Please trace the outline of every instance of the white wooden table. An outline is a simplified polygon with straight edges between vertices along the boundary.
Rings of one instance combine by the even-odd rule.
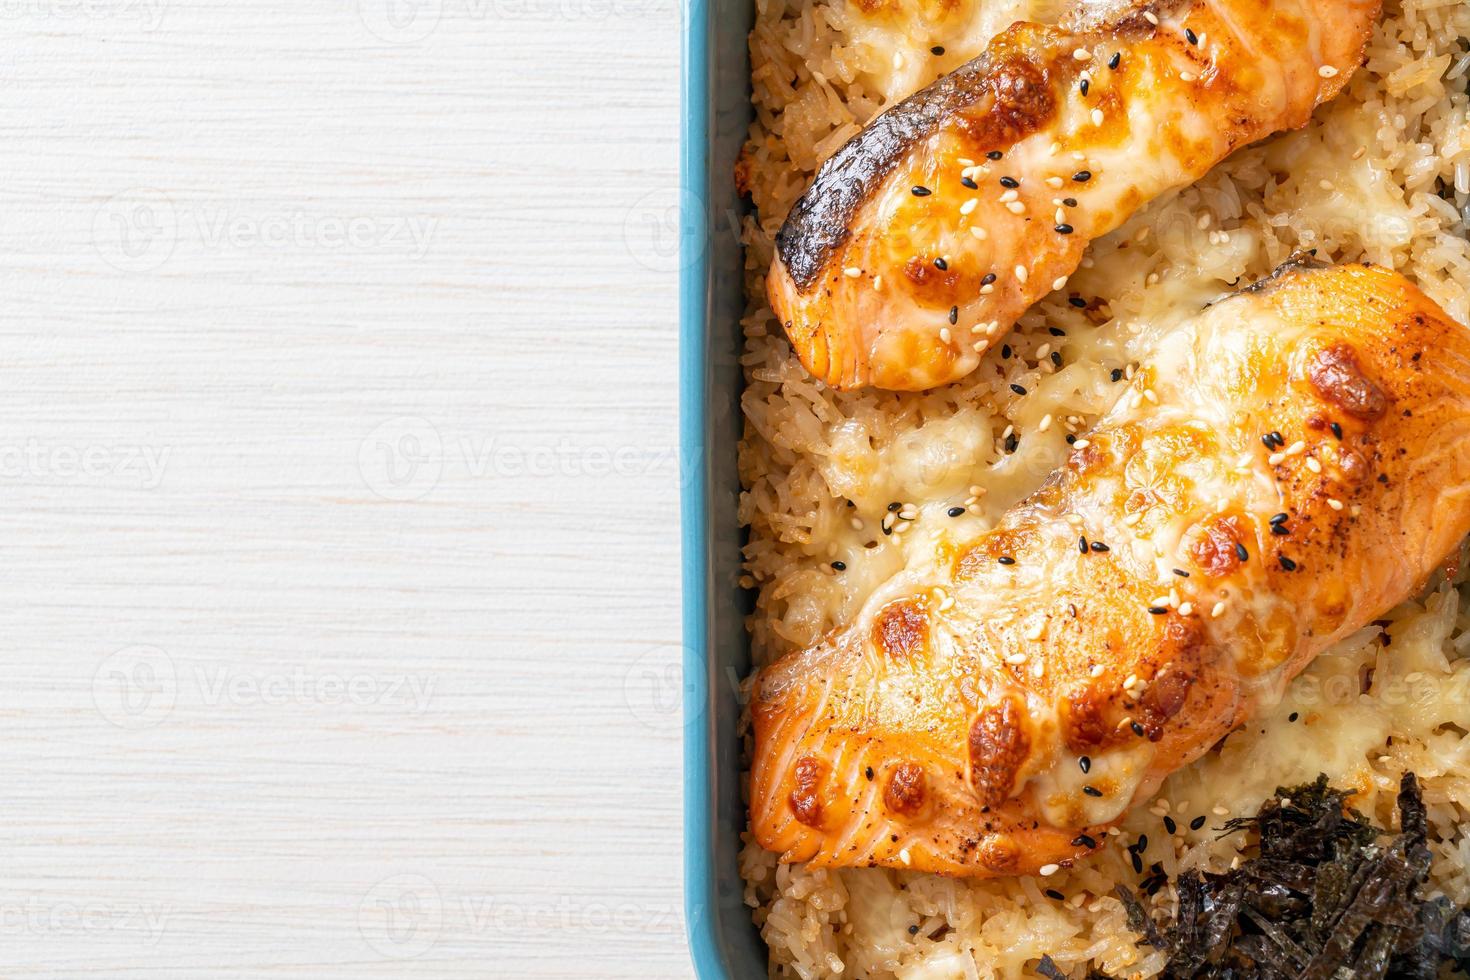
[[[677,484],[673,246],[677,141],[678,11],[670,0],[16,0],[0,4],[0,640],[0,977],[687,977],[680,899]]]

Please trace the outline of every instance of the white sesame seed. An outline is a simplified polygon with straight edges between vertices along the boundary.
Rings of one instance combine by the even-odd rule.
[[[976,484],[969,487],[968,491],[971,495],[978,496],[985,494],[987,490],[984,486]]]
[[[1327,498],[1327,503],[1330,508],[1336,511],[1342,511],[1344,506],[1341,501],[1335,498]]]
[[[1024,213],[1026,209],[1024,204],[1019,201],[1011,201],[1006,206],[1009,211],[1014,214],[1019,215]]]
[[[1062,276],[1053,280],[1052,287],[1053,290],[1059,290],[1065,286],[1067,282],[1067,276]]]
[[[1046,358],[1051,349],[1051,343],[1044,343],[1036,350],[1036,358]]]
[[[1044,631],[1044,623],[1039,622],[1026,631],[1026,639],[1034,641],[1040,639]]]
[[[1091,112],[1091,121],[1094,126],[1101,126],[1106,118],[1101,108],[1094,108]]]
[[[1185,601],[1178,606],[1178,613],[1183,616],[1188,616],[1192,615],[1193,611],[1192,603]]]
[[[1136,675],[1130,674],[1125,680],[1122,685],[1125,690],[1130,690],[1137,685],[1138,679]]]
[[[941,341],[947,345],[951,343],[952,337],[951,330],[947,327],[942,327],[939,334]]]
[[[1140,522],[1143,515],[1140,513],[1131,513],[1124,518],[1124,524],[1127,526],[1134,526]]]
[[[1003,431],[1001,437],[1003,439],[1009,438],[1014,432],[1014,425],[1007,425]]]
[[[1223,614],[1226,608],[1226,603],[1223,601],[1219,601],[1213,606],[1211,613],[1212,618],[1217,618]]]
[[[988,237],[988,233],[985,228],[978,226],[970,226],[970,233],[978,240],[984,240]]]
[[[1218,804],[1217,806],[1213,807],[1211,811],[1213,815],[1221,817],[1228,816],[1231,811],[1227,808]]]
[[[911,858],[909,848],[904,848],[899,853],[899,857],[902,863],[907,866],[911,864]]]
[[[1012,188],[1004,191],[998,200],[1002,203],[1014,201],[1020,197],[1017,189]]]
[[[1087,49],[1079,47],[1073,51],[1073,58],[1079,61],[1086,61],[1092,59],[1092,53]]]
[[[1196,76],[1189,72],[1181,72],[1179,76],[1182,81],[1188,83],[1196,81]]]
[[[1330,191],[1334,189],[1334,186],[1331,181],[1324,179],[1318,182],[1321,189]]]
[[[1014,653],[1006,656],[1004,661],[1009,665],[1020,665],[1025,663],[1028,658],[1026,653]]]
[[[1064,184],[1063,177],[1058,176],[1047,177],[1046,181],[1047,185],[1053,188],[1061,188]]]
[[[1042,866],[1039,870],[1039,874],[1044,877],[1053,875],[1060,870],[1060,865],[1055,863],[1050,863]]]
[[[1320,463],[1315,457],[1308,457],[1305,462],[1308,469],[1314,473],[1322,473],[1322,468]]]
[[[850,521],[851,527],[855,530],[862,530],[864,526],[863,522],[860,518],[854,517]]]
[[[981,287],[979,291],[981,295],[991,295],[994,291],[994,285],[993,283],[987,284]]]
[[[1027,280],[1029,273],[1027,267],[1023,265],[1017,265],[1015,268],[1014,273],[1019,282],[1024,284]]]
[[[1285,454],[1289,456],[1296,455],[1304,452],[1306,448],[1306,443],[1299,439],[1284,450]]]
[[[1201,230],[1208,229],[1212,221],[1212,215],[1208,212],[1201,214],[1197,222],[1197,227]]]
[[[1064,208],[1060,206],[1057,206],[1054,216],[1055,222],[1059,224],[1065,223],[1066,215]]]
[[[1052,423],[1054,417],[1050,414],[1046,414],[1038,425],[1038,431],[1044,432],[1048,430]]]
[[[1090,445],[1090,441],[1086,439],[1075,440],[1073,447],[1075,449],[1085,449]]]
[[[976,166],[976,163],[973,159],[961,157],[957,158],[957,162],[966,167]]]
[[[1161,595],[1155,597],[1150,601],[1149,605],[1157,607],[1170,606],[1170,599],[1168,595]]]
[[[1033,676],[1039,678],[1043,676],[1045,672],[1045,661],[1041,660],[1037,660],[1033,665],[1031,670]]]
[[[978,199],[971,198],[962,203],[959,209],[961,215],[968,215],[973,212],[978,205]]]
[[[880,274],[874,277],[872,281],[872,286],[875,291],[881,291],[883,276]]]
[[[861,268],[857,267],[849,267],[844,270],[844,274],[849,277],[854,278],[860,277],[862,274]]]
[[[893,56],[892,61],[893,67],[900,70],[903,66],[905,61],[903,53],[900,51],[896,51]]]
[[[1268,465],[1273,466],[1273,467],[1279,465],[1284,462],[1285,456],[1283,453],[1278,452],[1271,454],[1268,458]]]
[[[1351,159],[1355,161],[1360,159],[1367,154],[1367,148],[1360,146],[1354,153]]]
[[[1151,24],[1155,26],[1159,26],[1159,19],[1155,14],[1150,11],[1145,11],[1143,15],[1146,20]]]
[[[1154,404],[1158,404],[1158,397],[1152,388],[1148,389],[1145,389],[1143,393],[1145,399]]]
[[[1092,678],[1096,678],[1102,676],[1105,671],[1105,667],[1101,664],[1096,664],[1091,668],[1089,673]]]
[[[1334,77],[1339,73],[1336,67],[1329,65],[1323,65],[1318,70],[1319,76],[1325,79]]]
[[[944,612],[951,608],[955,605],[954,597],[946,596],[940,604],[938,608],[940,612]]]

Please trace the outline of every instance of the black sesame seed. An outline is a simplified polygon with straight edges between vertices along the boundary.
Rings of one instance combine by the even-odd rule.
[[[1070,842],[1072,846],[1076,846],[1085,847],[1090,849],[1098,847],[1095,839],[1085,834],[1080,834]]]
[[[1051,335],[1057,337],[1065,337],[1066,335],[1065,331],[1056,327],[1049,327],[1048,330]]]
[[[1090,757],[1084,755],[1084,756],[1079,757],[1078,762],[1080,769],[1084,774],[1089,772],[1091,767],[1091,762]]]
[[[1019,443],[1019,438],[1014,432],[1005,439],[1004,447],[1007,454],[1015,453]]]
[[[1274,441],[1269,434],[1261,436],[1261,440],[1268,450],[1274,449],[1275,445]]]
[[[1060,352],[1054,351],[1050,355],[1050,359],[1055,367],[1060,367],[1062,363],[1062,357]]]
[[[869,766],[865,768],[864,774],[866,779],[870,781],[874,779],[875,774],[873,768]]]
[[[902,508],[902,503],[897,501],[887,504],[887,510],[890,512],[896,512]]]
[[[1193,819],[1189,825],[1191,830],[1197,831],[1203,827],[1206,822],[1206,818],[1203,814]]]
[[[1084,554],[1087,554],[1089,550],[1087,539],[1083,536],[1079,536],[1078,543],[1079,551]]]
[[[1278,447],[1285,445],[1285,440],[1282,434],[1278,431],[1274,430],[1269,434]]]
[[[996,274],[992,272],[993,273],[988,273],[982,278],[981,283],[983,285],[989,285],[995,282],[997,278]]]
[[[1004,154],[999,150],[993,150],[986,153],[987,158],[991,160],[1001,160]]]
[[[1244,544],[1237,542],[1235,545],[1235,552],[1238,559],[1242,562],[1248,561],[1249,554]]]
[[[962,515],[967,511],[963,506],[952,506],[947,511],[948,516],[952,518],[958,517]]]
[[[1083,791],[1086,795],[1094,797],[1102,797],[1103,795],[1102,791],[1092,786],[1088,785],[1083,787]]]
[[[1172,817],[1166,815],[1163,817],[1163,821],[1165,828],[1168,833],[1173,834],[1177,832],[1177,824]]]
[[[1056,901],[1062,901],[1066,898],[1063,893],[1055,889],[1047,889],[1044,893],[1046,896]]]
[[[1271,524],[1270,529],[1272,534],[1278,536],[1289,536],[1291,532],[1290,528],[1282,524]]]
[[[1115,368],[1111,371],[1110,376],[1111,381],[1115,383],[1121,380],[1124,376],[1124,370]]]
[[[1145,733],[1145,730],[1142,724],[1135,721],[1130,724],[1130,727],[1134,734],[1139,737],[1143,737]]]
[[[970,176],[965,176],[961,178],[961,184],[968,189],[978,189],[978,185]]]
[[[1338,440],[1342,440],[1342,429],[1340,423],[1333,421],[1329,426],[1334,435]]]
[[[1087,170],[1081,170],[1073,174],[1072,179],[1077,182],[1086,182],[1090,180],[1092,176],[1091,172]]]
[[[1135,852],[1130,854],[1131,861],[1135,874],[1141,874],[1143,871],[1143,863],[1139,854]]]
[[[1003,359],[1009,359],[1012,355],[1013,351],[1009,344],[1003,345],[1001,355]]]
[[[1071,296],[1068,300],[1069,304],[1076,308],[1082,309],[1087,307],[1087,301],[1079,296]]]
[[[1089,80],[1085,78],[1081,81],[1079,88],[1080,88],[1080,94],[1085,97],[1088,93],[1089,89]]]
[[[1283,555],[1279,555],[1278,560],[1282,568],[1287,571],[1293,571],[1297,569],[1297,563],[1288,557]]]
[[[1025,387],[1016,383],[1011,383],[1009,386],[1012,391],[1018,395],[1024,396],[1028,393]]]
[[[1147,851],[1149,843],[1149,839],[1147,834],[1140,834],[1135,844],[1132,849],[1141,854]]]
[[[934,266],[941,271],[947,270],[948,264],[944,258],[935,258],[933,262]]]
[[[997,558],[998,563],[1005,565],[1014,565],[1016,560],[1012,557],[1003,555]]]
[[[1190,577],[1190,573],[1184,569],[1175,568],[1171,570],[1173,574],[1179,577],[1186,578]]]
[[[930,48],[932,55],[939,56],[945,54],[945,47],[937,45]]]
[[[1188,42],[1192,45],[1198,45],[1198,37],[1192,29],[1186,28],[1185,35]]]
[[[907,928],[910,935],[916,935],[920,931],[920,927],[917,925],[911,925]]]
[[[839,560],[830,563],[831,568],[836,571],[844,571],[847,567],[845,563]]]
[[[1111,69],[1117,69],[1121,61],[1121,52],[1116,52],[1108,62],[1108,67]]]
[[[1295,722],[1300,718],[1299,712],[1292,711],[1289,716],[1287,721],[1291,722]]]
[[[1064,235],[1069,235],[1073,233],[1074,229],[1072,225],[1064,223],[1055,226],[1054,229],[1057,233]]]
[[[1072,445],[1076,440],[1076,436],[1073,434],[1068,434],[1065,438],[1065,440],[1068,445]]]
[[[932,192],[930,188],[920,185],[916,185],[911,188],[911,194],[917,197],[922,197],[929,196]]]
[[[1077,199],[1073,197],[1067,197],[1062,199],[1065,206],[1070,207],[1077,207],[1078,203]]]
[[[952,306],[948,316],[949,322],[952,325],[957,324],[958,314],[958,306]]]
[[[1099,541],[1094,541],[1090,543],[1090,547],[1093,552],[1100,553],[1105,553],[1110,551],[1109,546]]]
[[[1165,615],[1168,611],[1167,607],[1151,606],[1147,608],[1147,612],[1153,615]]]
[[[1269,519],[1269,523],[1273,525],[1277,525],[1285,522],[1289,519],[1289,515],[1283,511],[1275,514]]]
[[[1004,187],[1010,189],[1019,188],[1019,182],[1010,176],[1003,176],[999,178],[1000,184]]]

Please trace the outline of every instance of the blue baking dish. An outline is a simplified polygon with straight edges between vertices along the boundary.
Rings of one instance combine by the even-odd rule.
[[[746,816],[740,790],[739,681],[749,670],[749,649],[743,622],[750,603],[739,584],[741,533],[737,512],[739,486],[735,452],[741,429],[739,404],[743,257],[737,230],[745,207],[734,187],[733,169],[751,117],[747,38],[754,15],[750,0],[687,0],[684,9],[682,170],[681,191],[680,373],[683,599],[684,604],[685,876],[686,926],[696,973],[704,980],[749,980],[766,977],[767,953],[743,903],[737,856]]]

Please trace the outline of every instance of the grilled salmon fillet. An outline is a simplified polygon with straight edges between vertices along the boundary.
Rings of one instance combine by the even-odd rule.
[[[1316,106],[1337,94],[1359,64],[1380,9],[1380,0],[1159,0],[1130,4],[1104,0],[1057,28],[1019,22],[997,36],[982,55],[876,118],[827,161],[785,219],[767,284],[771,304],[806,369],[834,388],[926,389],[965,377],[1032,302],[1065,284],[1090,240],[1118,227],[1145,202],[1195,181],[1233,150],[1282,130],[1302,127]]]
[[[1169,773],[1197,758],[1283,688],[1316,654],[1409,596],[1470,530],[1470,334],[1403,277],[1381,268],[1351,264],[1324,270],[1289,265],[1253,288],[1231,295],[1170,334],[1097,428],[1075,443],[1063,467],[976,541],[942,545],[928,567],[905,570],[876,591],[852,624],[766,668],[754,681],[750,817],[755,838],[784,859],[822,866],[891,866],[975,877],[1048,872],[1088,854],[1131,805],[1149,798]]]

